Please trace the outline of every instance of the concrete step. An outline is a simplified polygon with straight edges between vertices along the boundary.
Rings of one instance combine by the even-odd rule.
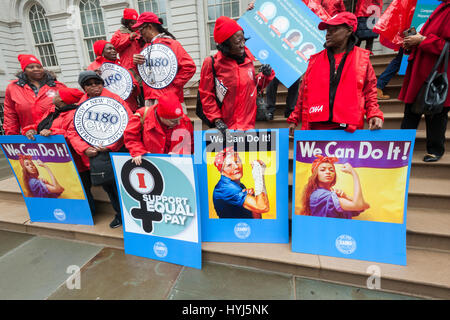
[[[291,252],[291,244],[227,243],[218,243],[210,242],[202,244],[203,261],[229,264],[291,274],[303,277],[362,287],[367,287],[368,279],[372,274],[370,270],[375,265],[381,271],[381,290],[396,293],[406,294],[429,299],[450,299],[450,278],[447,271],[450,267],[450,252],[426,250],[414,247],[407,247],[407,266],[401,266],[315,255]],[[81,226],[44,223],[31,223],[27,218],[25,203],[1,201],[0,205],[7,210],[0,213],[0,229],[36,235],[72,240],[110,247],[123,249],[123,232],[121,228],[110,229],[108,225],[111,217],[103,211],[94,216],[95,226]]]

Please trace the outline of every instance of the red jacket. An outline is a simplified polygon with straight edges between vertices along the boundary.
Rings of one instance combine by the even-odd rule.
[[[80,137],[74,126],[74,121],[71,121],[69,126],[67,130],[67,136],[71,145],[72,145],[74,149],[81,157],[84,165],[88,168],[90,168],[89,162],[89,158],[83,153],[92,145],[90,145]],[[114,99],[123,105],[127,111],[130,120],[133,114],[132,113],[126,102],[117,95],[111,92],[104,88],[100,96],[112,98]],[[123,145],[123,135],[118,141],[111,145],[107,147],[110,151],[116,152],[121,149]],[[85,101],[89,99],[86,93],[77,104],[81,105]],[[72,112],[75,113],[75,110]],[[72,117],[73,120],[73,114]]]
[[[355,46],[347,58],[346,65],[351,61],[354,61],[355,66],[349,66],[349,71],[355,70],[355,79],[356,83],[353,88],[356,88],[356,93],[357,105],[342,109],[337,109],[337,104],[334,105],[333,114],[333,122],[337,116],[341,120],[337,123],[349,123],[347,131],[354,131],[354,129],[364,129],[364,116],[367,120],[373,117],[377,117],[384,119],[383,114],[378,105],[376,85],[377,81],[374,70],[369,59],[370,51]],[[310,87],[315,86],[311,84],[316,80],[311,75],[313,71],[329,69],[329,65],[323,65],[317,61],[323,61],[323,58],[327,56],[327,51],[326,49],[310,57],[309,64],[299,88],[299,95],[296,106],[287,121],[297,125],[301,120],[302,124],[301,130],[306,130],[310,129],[310,121],[311,115],[317,111],[309,107],[310,97],[317,97],[325,92],[313,92]],[[339,84],[336,95],[344,98],[352,87],[343,88]],[[352,109],[358,110],[361,112],[347,112]],[[342,83],[345,76],[343,72],[341,79]],[[353,94],[348,94],[349,98]]]
[[[358,0],[356,5],[355,12],[356,13],[354,13],[356,17],[367,17],[372,16],[374,13],[376,17],[380,17],[383,6],[383,0]],[[379,11],[374,11],[377,9],[371,8],[371,6],[375,6],[378,7]]]
[[[130,40],[130,36],[131,32],[126,27],[122,26],[114,33],[110,41],[114,46],[119,54],[121,62],[122,62],[122,66],[128,70],[133,69],[137,74],[137,69],[133,62],[133,55],[138,54],[143,50],[139,42],[139,36],[132,40]]]
[[[419,46],[413,49],[408,59],[408,65],[401,90],[398,99],[407,103],[413,103],[420,89],[437,61],[439,56],[442,51],[446,41],[450,41],[450,28],[449,24],[450,18],[450,1],[448,0],[444,3],[441,3],[435,10],[422,28],[420,33],[427,38],[421,42]],[[450,95],[449,93],[443,106],[450,107]],[[450,67],[447,72],[447,75],[450,80]],[[438,72],[443,72],[442,67]]]
[[[139,107],[138,103],[137,98],[140,94],[140,87],[138,82],[134,77],[132,72],[130,72],[132,79],[133,83],[133,87],[132,91],[130,95],[126,100],[127,103],[132,112],[135,112]],[[91,70],[94,71],[100,69],[100,68],[103,64],[104,63],[108,62],[109,63],[113,63],[118,65],[124,67],[121,60],[117,59],[113,61],[107,59],[102,56],[100,56],[93,62],[87,67],[87,70]]]
[[[177,58],[178,66],[177,74],[174,79],[167,87],[160,89],[154,89],[150,87],[143,81],[144,98],[147,100],[152,99],[156,99],[167,92],[171,91],[175,93],[179,98],[180,102],[184,102],[184,96],[183,89],[186,83],[192,78],[195,73],[196,69],[195,63],[189,54],[185,50],[178,41],[168,37],[159,37],[153,41],[153,44],[161,43],[169,47],[174,53]],[[144,47],[147,47],[151,44],[148,44]]]
[[[66,86],[62,83],[57,81],[51,81],[41,87],[37,96],[28,84],[26,84],[21,80],[14,80],[6,88],[4,104],[4,123],[3,125],[6,135],[21,135],[21,129],[29,125],[32,125],[41,119],[44,114],[53,107],[53,97],[59,89]]]
[[[347,11],[346,10],[346,8],[342,0],[320,0],[320,3],[330,16],[331,17],[341,12]]]
[[[238,65],[236,61],[223,55],[219,50],[214,57],[214,64],[217,80],[222,82],[227,90],[220,109],[216,102],[212,70],[211,58],[206,58],[203,64],[200,78],[199,91],[204,113],[208,119],[212,122],[216,119],[221,118],[225,122],[229,129],[242,130],[254,129],[255,124],[257,108],[256,104],[257,88],[262,89],[269,84],[275,76],[274,70],[268,78],[261,73],[256,76],[253,63],[255,59],[248,49],[244,48],[247,55],[244,62]]]
[[[138,156],[147,153],[163,153],[167,142],[166,134],[163,129],[160,122],[157,117],[156,111],[158,104],[152,106],[139,109],[136,114],[132,116],[125,131],[124,136],[125,145],[132,157]],[[171,140],[168,153],[171,152],[178,154],[192,154],[193,150],[193,127],[189,118],[183,114],[179,125],[175,126],[171,134]]]

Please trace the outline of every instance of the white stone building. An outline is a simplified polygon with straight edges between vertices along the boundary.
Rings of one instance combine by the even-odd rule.
[[[21,53],[31,53],[40,58],[45,67],[55,72],[59,80],[70,86],[76,87],[79,72],[87,67],[93,59],[92,43],[99,39],[110,39],[112,35],[120,26],[123,9],[128,7],[135,8],[138,12],[153,11],[165,20],[165,25],[177,38],[197,64],[197,72],[191,83],[198,81],[202,61],[214,48],[212,33],[215,19],[221,15],[237,18],[244,13],[250,0],[0,0],[0,91],[4,91],[9,81],[15,78],[14,74],[21,69],[16,56]],[[377,44],[373,51],[378,52],[383,49]],[[347,7],[352,6],[352,0],[345,0]]]

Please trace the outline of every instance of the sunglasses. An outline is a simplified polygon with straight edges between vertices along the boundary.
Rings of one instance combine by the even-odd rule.
[[[95,80],[93,81],[88,81],[84,83],[84,86],[88,86],[99,85],[103,84],[103,82],[99,80]]]

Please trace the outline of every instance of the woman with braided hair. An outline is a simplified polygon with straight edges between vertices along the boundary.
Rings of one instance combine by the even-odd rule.
[[[334,163],[338,162],[338,159],[334,157],[326,157],[318,155],[316,160],[312,164],[312,173],[304,190],[302,199],[303,209],[303,215],[349,219],[357,215],[371,207],[364,200],[361,186],[358,174],[349,163],[345,163],[340,170],[343,172],[352,175],[354,184],[353,197],[350,197],[342,191],[333,188],[336,183],[337,178],[336,173],[336,169]]]

